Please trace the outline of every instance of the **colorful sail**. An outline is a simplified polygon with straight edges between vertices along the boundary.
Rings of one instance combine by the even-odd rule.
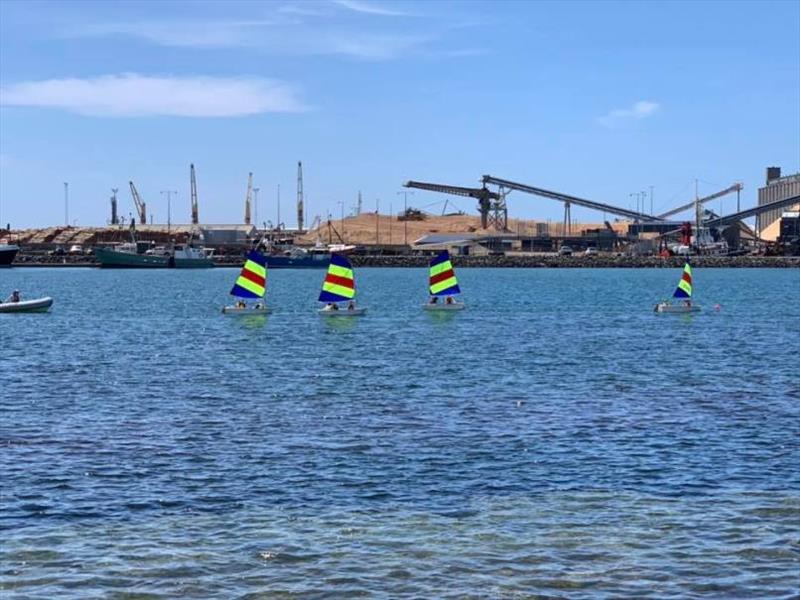
[[[690,265],[686,262],[683,272],[682,277],[673,295],[676,298],[691,298],[692,294],[692,274]]]
[[[331,256],[330,262],[326,276],[323,282],[322,290],[319,297],[319,301],[324,302],[338,302],[350,300],[355,297],[355,284],[352,266],[348,259],[339,254],[333,253]]]
[[[266,257],[255,251],[250,251],[247,255],[243,268],[230,293],[231,295],[242,298],[263,298],[266,290],[267,266],[267,261]]]
[[[430,277],[429,282],[430,294],[434,296],[443,296],[459,294],[460,290],[450,258],[449,253],[445,250],[435,257],[430,264]]]

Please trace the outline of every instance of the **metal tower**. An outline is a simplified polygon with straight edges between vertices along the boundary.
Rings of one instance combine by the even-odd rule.
[[[304,198],[303,185],[302,162],[298,160],[297,185],[297,225],[300,232],[304,231]]]
[[[196,182],[195,169],[193,164],[190,164],[191,210],[191,222],[195,225],[199,224],[199,213]]]
[[[253,187],[252,184],[252,178],[253,174],[250,171],[248,178],[247,190],[245,202],[244,220],[244,224],[249,225],[251,224],[251,196]]]

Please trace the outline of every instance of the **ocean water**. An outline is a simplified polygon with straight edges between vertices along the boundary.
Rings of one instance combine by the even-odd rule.
[[[275,271],[270,274],[268,317],[232,317],[219,314],[237,271],[116,271],[20,268],[0,271],[0,295],[18,287],[26,296],[51,295],[56,299],[51,314],[0,316],[0,594],[4,598],[314,598],[318,597],[501,598],[792,598],[800,587],[800,270],[695,270],[695,298],[706,310],[695,316],[655,315],[651,306],[673,292],[680,270],[459,270],[467,311],[442,316],[423,312],[426,272],[421,269],[360,269],[357,274],[361,302],[370,312],[361,319],[331,321],[314,313],[322,271]]]

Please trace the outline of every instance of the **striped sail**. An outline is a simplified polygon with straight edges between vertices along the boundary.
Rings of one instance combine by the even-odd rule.
[[[692,294],[692,273],[690,265],[687,262],[684,267],[683,274],[673,295],[674,298],[691,298]]]
[[[322,289],[319,297],[319,301],[324,302],[338,302],[350,300],[355,297],[355,284],[352,266],[348,259],[339,254],[332,253],[330,262],[326,276],[323,282]]]
[[[230,292],[231,295],[242,298],[263,298],[266,290],[267,266],[267,261],[266,257],[255,251],[250,251],[247,255],[241,272]]]
[[[450,258],[449,253],[445,250],[435,257],[430,264],[430,271],[429,288],[431,296],[443,296],[459,294],[460,290]]]

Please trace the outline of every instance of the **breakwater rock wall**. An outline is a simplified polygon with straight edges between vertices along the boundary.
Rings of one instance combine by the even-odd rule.
[[[681,257],[663,258],[659,257],[611,256],[593,255],[595,256],[455,256],[451,258],[456,267],[541,268],[682,268],[687,259]],[[695,256],[690,258],[691,265],[698,268],[800,268],[800,257],[744,256],[733,257],[713,256]],[[429,259],[423,256],[352,256],[351,259],[355,266],[364,267],[422,267],[427,266]]]
[[[452,261],[458,268],[481,267],[512,268],[681,268],[686,260],[682,257],[663,258],[651,256],[647,257],[598,255],[582,256],[529,255],[525,256],[453,256]],[[800,257],[764,256],[741,256],[735,257],[713,256],[695,256],[690,258],[691,264],[698,268],[800,268]],[[93,256],[52,256],[19,252],[12,266],[48,266],[95,267],[99,266]],[[349,258],[356,267],[426,267],[430,258],[423,256],[406,256],[354,255]],[[235,255],[214,257],[216,266],[239,267],[242,263],[242,257]]]

